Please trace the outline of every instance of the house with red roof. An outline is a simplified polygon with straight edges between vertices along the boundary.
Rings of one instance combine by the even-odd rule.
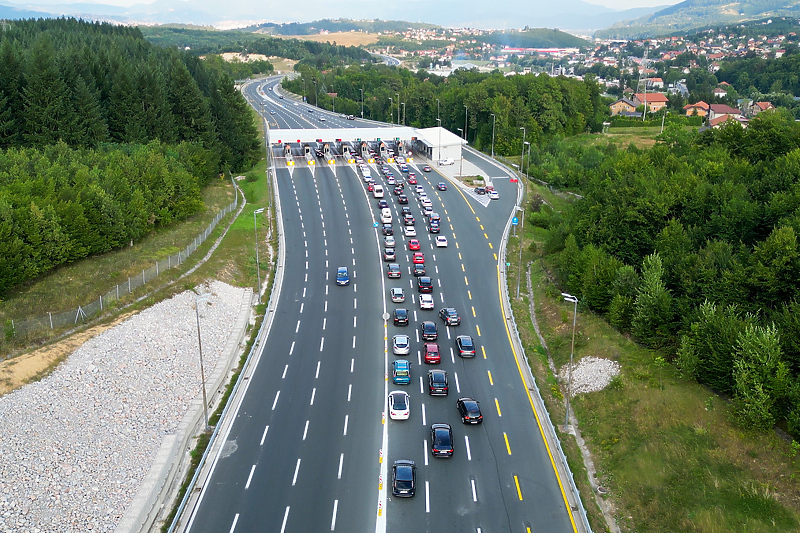
[[[655,112],[665,108],[669,102],[667,96],[661,93],[653,92],[655,93],[637,93],[633,95],[632,101],[638,106],[646,104],[648,111]]]

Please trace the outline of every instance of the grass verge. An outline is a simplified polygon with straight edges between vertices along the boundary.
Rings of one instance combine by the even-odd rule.
[[[575,359],[590,355],[619,361],[622,372],[605,391],[576,396],[571,404],[598,471],[598,483],[608,490],[618,524],[623,531],[669,532],[686,531],[707,533],[728,532],[796,532],[800,527],[799,445],[790,445],[773,432],[761,434],[745,433],[730,423],[727,403],[697,383],[683,380],[655,353],[639,346],[589,312],[579,309],[575,349]],[[557,369],[568,361],[570,353],[572,304],[564,303],[531,243],[542,236],[542,229],[528,228],[523,233],[523,262],[532,261],[533,295],[538,323]],[[552,421],[557,427],[563,423],[564,414],[562,389],[548,367],[546,355],[533,330],[527,299],[523,297],[512,304],[526,352]],[[562,443],[582,495],[594,531],[607,530],[596,506],[586,497],[591,493],[574,436],[561,434]],[[517,291],[514,265],[509,274],[509,292],[513,297]],[[508,255],[512,258],[519,250],[511,238]]]

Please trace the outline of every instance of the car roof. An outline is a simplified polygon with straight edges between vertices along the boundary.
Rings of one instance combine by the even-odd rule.
[[[436,423],[431,425],[431,429],[450,429],[450,427],[448,424],[440,423]]]
[[[396,360],[392,363],[397,367],[404,368],[408,368],[410,365],[409,361],[405,360]]]
[[[428,370],[429,375],[435,376],[439,376],[443,377],[446,376],[446,372],[444,370],[438,369]]]

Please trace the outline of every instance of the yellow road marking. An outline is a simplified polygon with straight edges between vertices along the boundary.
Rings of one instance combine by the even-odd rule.
[[[496,253],[492,254],[494,255],[494,260],[497,261],[498,259],[497,255]]]
[[[465,283],[468,286],[469,285],[467,277],[466,276],[464,277]]]
[[[472,292],[468,290],[468,296],[471,301],[472,298],[471,293]]]
[[[491,371],[487,371],[488,376],[490,383],[490,385],[493,385],[493,379],[491,373]]]
[[[476,317],[476,314],[474,306],[472,306],[472,311],[473,317]]]
[[[501,408],[500,410],[499,401],[498,402],[497,398],[495,398],[495,402],[498,413],[498,416],[502,417]]]
[[[517,475],[514,475],[514,478],[518,495],[520,501],[524,500],[523,499]]]
[[[458,243],[457,242],[455,243],[456,245],[457,250],[459,247]]]
[[[518,356],[513,344],[508,324],[508,321],[504,321],[508,340],[517,366],[518,372],[527,395],[544,443],[546,447],[551,464],[562,494],[562,499],[571,522],[574,533],[578,532],[572,510],[568,502],[562,481],[557,469],[553,455],[544,433],[540,418],[532,399],[530,392],[527,387]],[[502,304],[502,289],[499,265],[496,264],[498,288],[498,296]]]
[[[481,224],[479,225],[481,230],[484,230],[485,229],[483,225]]]
[[[487,233],[484,233],[484,237],[488,240],[488,236]]]
[[[483,358],[486,359],[487,359],[486,352],[485,353],[485,349],[483,346],[481,347],[483,354]]]
[[[465,270],[465,266],[462,264],[461,263],[462,272],[466,271]]]
[[[462,257],[460,252],[459,251],[458,256],[459,260],[462,260]]]
[[[480,223],[480,218],[476,216],[476,220]]]
[[[479,336],[481,336],[480,329],[478,325],[476,325],[476,329],[478,337]]]
[[[508,438],[506,433],[505,432],[503,433],[507,450],[508,454],[508,455],[512,455],[512,453],[510,449],[510,446]]]
[[[493,249],[493,246],[491,242],[489,242],[490,249]]]

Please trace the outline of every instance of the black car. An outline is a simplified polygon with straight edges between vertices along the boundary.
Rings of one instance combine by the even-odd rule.
[[[444,396],[448,394],[448,380],[446,370],[428,370],[428,388],[430,396],[437,395]]]
[[[392,495],[399,497],[413,497],[415,493],[416,469],[415,462],[408,460],[396,460],[392,467]]]
[[[430,430],[431,452],[434,457],[451,457],[454,451],[452,430],[449,424],[432,424]]]
[[[409,322],[408,315],[408,310],[403,308],[398,308],[394,310],[394,325],[399,326],[407,326]]]
[[[417,282],[418,288],[418,292],[423,293],[433,293],[433,286],[431,278],[426,276],[418,278]]]
[[[439,312],[439,316],[447,326],[455,326],[460,325],[461,319],[457,312],[455,308],[442,308]]]
[[[384,199],[382,199],[378,201],[378,208],[381,209],[388,208],[389,206],[388,201]]]
[[[405,206],[401,207],[401,212],[403,215],[404,216],[411,213],[411,208],[408,206]]]
[[[435,322],[429,321],[423,321],[420,325],[420,334],[423,340],[428,341],[436,341],[438,338],[438,334]]]
[[[413,267],[413,275],[416,276],[423,276],[426,274],[425,265],[423,264],[414,264]]]
[[[382,234],[385,235],[394,235],[393,226],[390,224],[383,224],[382,227]]]
[[[387,267],[387,277],[391,279],[396,279],[401,277],[401,270],[399,264],[395,263],[390,263]]]
[[[398,197],[398,203],[401,204],[408,204],[409,201],[407,196],[404,194],[400,194]]]
[[[432,234],[436,234],[440,233],[440,228],[439,224],[430,223],[429,228],[429,232]]]
[[[403,222],[405,226],[415,225],[415,219],[413,215],[409,213],[405,213],[403,218]]]
[[[457,399],[457,408],[460,414],[463,424],[478,424],[482,423],[483,419],[478,401],[468,397],[466,397]]]
[[[487,194],[487,191],[485,187],[479,186],[474,188],[474,192],[479,195],[482,195]]]
[[[403,193],[403,188],[399,186],[397,186],[393,189],[393,193],[398,196]]]
[[[455,342],[458,354],[461,357],[475,357],[476,353],[476,348],[473,340],[471,336],[467,335],[459,335]]]

